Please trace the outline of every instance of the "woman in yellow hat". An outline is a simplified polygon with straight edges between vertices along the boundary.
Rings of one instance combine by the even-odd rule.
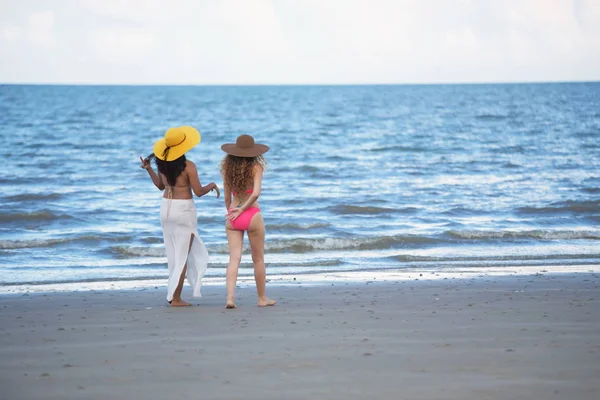
[[[201,282],[208,264],[208,252],[197,232],[197,214],[191,191],[200,198],[214,189],[220,197],[220,191],[216,184],[212,182],[205,186],[201,186],[196,166],[192,161],[186,160],[185,154],[200,142],[200,134],[195,128],[187,126],[168,129],[163,138],[154,143],[154,151],[152,155],[145,159],[140,158],[142,163],[141,167],[147,170],[155,186],[160,190],[164,190],[160,213],[161,223],[168,264],[169,275],[167,301],[173,306],[187,306],[191,304],[182,300],[181,296],[184,280],[186,276],[193,289],[193,297],[200,297],[200,290]],[[151,158],[155,158],[159,174],[155,174],[150,162]]]
[[[235,308],[235,290],[242,250],[244,232],[246,231],[250,242],[259,306],[272,306],[277,303],[266,296],[266,273],[264,259],[265,226],[258,203],[261,190],[262,178],[265,165],[263,154],[269,150],[268,146],[261,144],[256,144],[250,135],[242,135],[237,138],[236,142],[222,145],[222,150],[227,153],[222,162],[221,167],[225,193],[224,198],[226,207],[228,211],[226,227],[230,256],[226,274],[227,294],[226,308]]]

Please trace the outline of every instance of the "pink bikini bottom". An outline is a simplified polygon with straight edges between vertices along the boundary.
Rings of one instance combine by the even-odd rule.
[[[255,214],[260,212],[260,209],[257,207],[250,207],[245,210],[234,220],[230,221],[231,225],[234,230],[239,230],[244,231],[248,230],[252,219]],[[234,209],[230,209],[230,211],[232,210]]]

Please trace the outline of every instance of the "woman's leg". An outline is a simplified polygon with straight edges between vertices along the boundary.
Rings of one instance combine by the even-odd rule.
[[[230,255],[229,262],[226,272],[227,297],[226,308],[235,308],[235,290],[238,274],[239,265],[241,261],[244,231],[233,230],[228,220],[226,224],[226,231]]]
[[[173,295],[173,299],[170,304],[173,306],[190,306],[191,304],[182,300],[181,295],[185,280],[187,269],[187,260],[180,276],[178,285],[175,290]],[[194,238],[194,236],[192,233],[190,240],[188,251],[188,257],[191,250]]]
[[[269,299],[266,295],[266,272],[264,260],[265,225],[261,213],[257,213],[252,218],[248,232],[248,237],[250,242],[254,267],[254,275],[256,284],[259,306],[271,306],[276,304],[276,301]]]

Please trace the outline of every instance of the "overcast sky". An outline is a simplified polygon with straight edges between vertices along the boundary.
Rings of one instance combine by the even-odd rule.
[[[204,84],[241,84],[502,82],[600,80],[600,0],[0,0],[0,83]]]

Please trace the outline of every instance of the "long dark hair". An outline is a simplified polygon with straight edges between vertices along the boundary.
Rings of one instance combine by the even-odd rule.
[[[150,161],[154,159],[159,172],[163,174],[167,179],[167,183],[171,186],[175,186],[176,182],[178,176],[182,173],[186,166],[186,158],[184,154],[182,156],[172,161],[165,161],[158,159],[154,154],[150,154],[146,159]]]

